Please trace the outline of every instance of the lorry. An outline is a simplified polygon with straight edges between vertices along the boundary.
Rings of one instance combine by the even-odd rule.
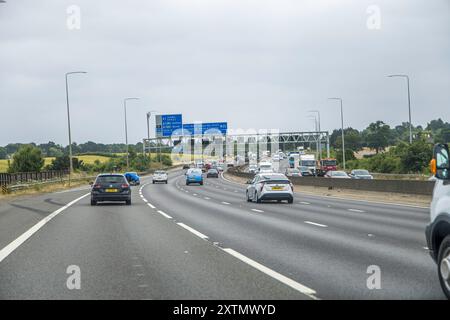
[[[317,161],[316,176],[322,177],[329,171],[335,171],[337,167],[337,163],[336,159],[332,158],[325,158]]]
[[[435,180],[432,199],[430,207],[430,222],[426,227],[425,232],[427,243],[427,247],[432,258],[437,266],[437,272],[442,289],[447,298],[450,299],[450,172],[449,149],[447,144],[435,144],[433,151],[433,157],[430,163],[430,170]]]
[[[301,167],[307,167],[314,175],[316,171],[316,164],[315,155],[313,154],[300,154],[300,158],[299,165]]]
[[[291,168],[295,168],[299,161],[299,153],[293,152],[292,151],[289,155],[288,159],[289,167]]]

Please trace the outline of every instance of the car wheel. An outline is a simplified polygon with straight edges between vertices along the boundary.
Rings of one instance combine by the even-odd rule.
[[[289,199],[288,198],[288,203],[291,204],[293,203],[293,198]]]
[[[256,203],[261,203],[261,200],[258,196],[257,192],[255,191],[254,199]]]
[[[152,181],[153,184],[155,184],[155,181]]]
[[[166,180],[165,183],[166,184],[169,182]]]
[[[439,281],[440,279],[441,286],[447,298],[450,299],[450,235],[446,236],[440,246],[437,263],[438,267]]]
[[[200,185],[203,185],[203,182],[200,182]]]
[[[186,182],[187,187],[189,184],[189,182]]]
[[[131,200],[126,200],[126,205],[131,205]]]
[[[249,198],[249,195],[247,190],[246,195],[247,202],[251,202],[253,200]]]
[[[95,206],[97,203],[97,201],[93,200],[91,200],[90,204],[92,205],[90,206]]]

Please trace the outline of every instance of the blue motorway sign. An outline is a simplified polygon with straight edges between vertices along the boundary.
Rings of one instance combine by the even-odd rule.
[[[180,114],[172,114],[168,115],[157,115],[156,118],[156,136],[159,137],[170,137],[174,131],[182,128],[182,115]]]
[[[225,135],[227,134],[227,122],[216,122],[214,123],[209,123],[187,124],[183,124],[183,131],[184,135],[191,134],[189,135],[196,134],[204,134],[208,132],[213,133],[217,133],[218,131]]]

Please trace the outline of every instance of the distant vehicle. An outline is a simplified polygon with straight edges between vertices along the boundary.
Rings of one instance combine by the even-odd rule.
[[[350,177],[346,172],[342,171],[328,171],[325,175],[326,178],[335,178],[346,179],[350,179]]]
[[[160,170],[156,170],[158,171],[155,171],[152,177],[152,183],[154,184],[157,182],[164,182],[166,185],[168,182],[168,175],[166,171]]]
[[[261,173],[263,174],[258,174],[251,180],[247,182],[248,186],[246,192],[246,198],[248,202],[253,201],[259,203],[265,200],[276,200],[280,202],[286,199],[288,203],[293,203],[293,186],[286,176],[282,174],[276,173]]]
[[[301,166],[298,168],[301,173],[301,176],[305,177],[308,176],[314,176],[314,173],[307,167],[305,166]]]
[[[98,202],[107,201],[124,201],[127,205],[131,205],[131,189],[129,184],[127,180],[124,175],[118,174],[99,174],[96,178],[95,182],[91,182],[91,200],[90,202],[91,206],[95,206]]]
[[[288,177],[301,177],[302,175],[300,170],[296,168],[287,168],[285,174]]]
[[[226,165],[227,165],[228,168],[233,167],[234,167],[234,161],[228,161]]]
[[[337,167],[337,163],[336,159],[331,158],[327,158],[325,159],[320,159],[322,160],[318,161],[318,165],[316,169],[316,175],[319,176],[323,176],[329,171],[336,171]]]
[[[279,154],[273,154],[272,156],[272,160],[275,161],[279,161],[280,159],[280,158]]]
[[[203,185],[203,179],[202,170],[197,168],[193,169],[189,169],[186,173],[186,185],[188,185],[192,183],[197,183],[201,185]]]
[[[272,163],[268,162],[260,162],[259,164],[258,173],[273,173],[273,170]]]
[[[368,170],[362,169],[354,169],[356,170],[352,170],[350,174],[349,174],[352,179],[373,179],[373,177],[369,172]]]
[[[299,160],[300,155],[297,153],[293,153],[291,152],[288,159],[289,166],[290,168],[294,168],[298,166]]]
[[[213,168],[208,170],[207,175],[206,177],[209,178],[218,178],[219,176],[219,171],[217,169],[213,169]]]
[[[184,170],[186,170],[190,168],[190,165],[188,164],[184,164],[183,167]]]
[[[220,172],[224,170],[224,164],[223,163],[219,163],[216,165],[216,169]]]
[[[430,209],[430,222],[427,226],[425,232],[427,241],[427,245],[431,256],[437,265],[439,280],[443,291],[448,299],[450,299],[450,172],[449,149],[447,144],[438,144],[434,146],[433,157],[430,163],[430,167],[431,171],[436,178]]]
[[[255,164],[250,164],[248,168],[248,172],[251,173],[256,173],[258,169],[258,166]]]
[[[140,179],[139,175],[135,172],[126,172],[124,175],[130,185],[140,185]]]
[[[309,170],[315,174],[316,170],[316,164],[315,155],[313,154],[301,154],[299,158],[299,166],[303,166],[308,167]]]
[[[279,152],[279,155],[280,159],[284,159],[283,160],[287,158],[286,154],[283,152]]]

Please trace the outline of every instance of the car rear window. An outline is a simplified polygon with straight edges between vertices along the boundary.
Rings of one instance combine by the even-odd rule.
[[[103,176],[97,177],[96,183],[99,184],[109,184],[124,183],[126,182],[125,178],[122,176],[117,175],[113,175],[111,176]]]
[[[289,184],[290,182],[285,175],[266,175],[268,176],[263,175],[261,180],[267,183],[284,183]]]

